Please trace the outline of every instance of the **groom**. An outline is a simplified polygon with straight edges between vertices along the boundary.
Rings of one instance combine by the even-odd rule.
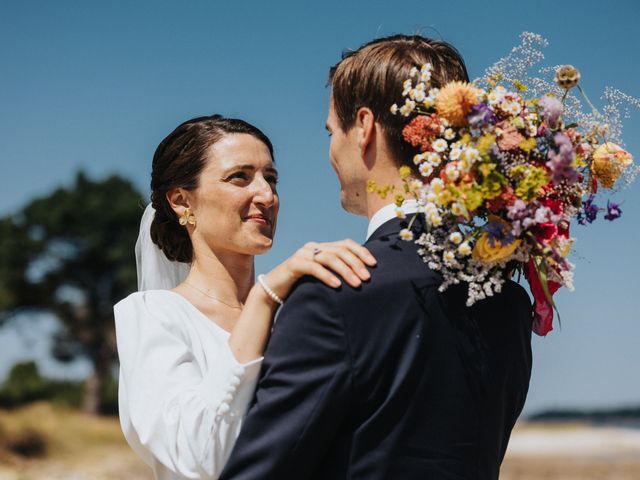
[[[512,428],[525,402],[531,371],[531,308],[528,294],[517,284],[507,280],[502,293],[466,308],[464,288],[437,292],[441,278],[424,264],[414,243],[397,238],[406,221],[396,217],[394,205],[367,190],[367,181],[402,187],[398,166],[411,163],[413,153],[400,134],[406,118],[389,114],[389,108],[397,99],[411,68],[428,62],[433,65],[432,86],[439,86],[451,80],[468,80],[464,62],[456,50],[448,44],[418,36],[399,35],[373,41],[346,55],[330,72],[331,97],[327,127],[331,135],[330,159],[340,181],[342,207],[354,214],[367,216],[370,222],[365,245],[378,260],[370,281],[357,290],[344,285],[336,291],[311,278],[304,278],[293,291],[281,311],[266,353],[255,401],[249,411],[237,443],[221,479],[290,480],[356,480],[497,479]],[[416,205],[406,201],[402,208],[408,216],[416,210]]]

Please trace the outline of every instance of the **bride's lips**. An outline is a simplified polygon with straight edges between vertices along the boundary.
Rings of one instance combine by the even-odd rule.
[[[261,214],[252,214],[254,215],[249,215],[244,219],[246,220],[253,221],[261,225],[267,226],[271,226],[272,223],[270,219],[265,216]]]

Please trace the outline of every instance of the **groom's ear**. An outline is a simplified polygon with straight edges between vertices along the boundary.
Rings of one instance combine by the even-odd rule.
[[[356,113],[356,120],[355,125],[358,129],[358,137],[357,139],[358,147],[362,156],[364,157],[367,149],[375,139],[376,132],[375,123],[375,117],[371,109],[362,106]]]
[[[182,216],[186,209],[191,208],[188,192],[182,188],[173,188],[166,193],[166,198],[170,206],[178,216]]]

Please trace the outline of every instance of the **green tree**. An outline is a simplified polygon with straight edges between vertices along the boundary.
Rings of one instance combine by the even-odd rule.
[[[91,361],[95,373],[85,383],[84,410],[95,414],[101,410],[100,393],[117,359],[112,305],[136,289],[134,249],[141,212],[142,198],[129,181],[115,175],[102,181],[91,181],[80,171],[72,188],[59,188],[49,195],[33,200],[20,211],[0,220],[0,309],[2,321],[23,321],[24,316],[16,314],[36,310],[52,312],[59,320],[64,329],[54,340],[54,356],[60,360],[70,360],[83,355]]]

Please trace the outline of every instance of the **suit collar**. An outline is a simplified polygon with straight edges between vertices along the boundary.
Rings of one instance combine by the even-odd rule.
[[[383,237],[392,235],[396,235],[404,228],[408,226],[408,219],[392,218],[381,225],[367,238],[367,243],[378,239]]]
[[[393,203],[391,203],[379,209],[371,218],[369,222],[366,239],[368,240],[377,229],[385,223],[390,220],[397,217],[398,207]],[[415,214],[418,210],[418,205],[416,199],[409,199],[404,201],[400,208],[407,216]]]

